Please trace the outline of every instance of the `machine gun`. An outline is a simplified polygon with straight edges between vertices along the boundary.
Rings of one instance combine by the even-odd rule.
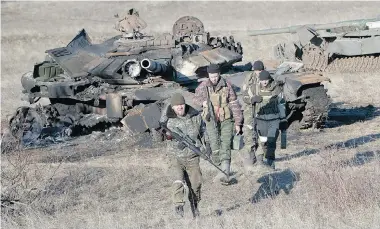
[[[188,148],[198,155],[202,157],[226,176],[229,181],[229,174],[228,174],[216,165],[214,164],[210,158],[210,157],[203,153],[202,152],[199,148],[194,145],[193,141],[189,136],[185,135],[182,131],[177,128],[176,129],[177,132],[172,131],[168,129],[165,125],[161,124],[160,123],[160,127],[173,137],[175,139],[180,142],[184,143]]]

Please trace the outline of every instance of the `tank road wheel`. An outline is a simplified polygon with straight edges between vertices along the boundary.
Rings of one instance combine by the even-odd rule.
[[[312,127],[313,128],[319,128],[323,127],[327,118],[329,108],[331,101],[330,97],[327,94],[327,90],[322,86],[313,87],[302,90],[302,95],[305,96],[305,101],[306,103],[304,111],[302,113],[302,118],[300,122],[300,129],[304,129]]]

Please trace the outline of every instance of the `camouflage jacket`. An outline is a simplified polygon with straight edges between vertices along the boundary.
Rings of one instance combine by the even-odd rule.
[[[258,82],[258,75],[254,72],[253,72],[247,76],[244,81],[244,83],[242,87],[242,94],[244,103],[251,105],[251,98],[256,94],[254,93],[256,89],[255,90],[256,85]]]
[[[282,119],[286,118],[286,112],[285,101],[282,95],[282,91],[280,85],[278,85],[276,81],[271,81],[267,87],[263,88],[261,87],[259,81],[251,87],[253,95],[258,95],[262,96],[263,100],[262,102],[256,104],[256,114],[257,119],[264,120],[269,120],[267,121],[278,119]]]
[[[182,117],[177,116],[170,106],[168,107],[167,114],[167,120],[166,125],[168,129],[174,132],[178,133],[177,128],[192,139],[195,146],[200,147],[201,151],[204,152],[203,146],[200,140],[203,135],[203,124],[201,116],[197,110],[190,106],[186,104],[186,115]],[[186,159],[197,157],[198,155],[192,151],[187,147],[182,150],[181,151],[178,147],[179,142],[174,139],[170,140],[172,141],[168,141],[168,150],[177,157],[184,158],[188,158]]]
[[[243,117],[241,106],[237,98],[237,96],[230,82],[221,77],[218,83],[214,88],[210,80],[203,81],[196,89],[195,91],[195,95],[193,99],[193,103],[198,106],[202,107],[203,102],[208,100],[207,99],[207,88],[209,87],[213,88],[215,92],[220,90],[224,87],[228,87],[228,96],[227,98],[228,102],[228,106],[232,112],[235,123],[236,126],[241,125],[242,125]]]

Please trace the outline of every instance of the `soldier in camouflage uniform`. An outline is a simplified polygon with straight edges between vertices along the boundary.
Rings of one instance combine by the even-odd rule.
[[[242,89],[242,94],[244,99],[243,108],[244,123],[243,127],[244,145],[243,153],[244,155],[244,165],[248,170],[252,168],[252,166],[257,160],[255,154],[258,144],[256,132],[254,131],[253,116],[253,107],[250,100],[249,89],[253,85],[257,84],[259,80],[258,77],[259,73],[264,70],[264,65],[262,61],[255,61],[252,68],[253,72],[246,77]],[[249,101],[247,102],[244,101]]]
[[[240,133],[242,121],[242,111],[235,92],[230,83],[220,76],[220,69],[218,65],[210,65],[207,70],[209,75],[209,79],[203,82],[197,87],[193,101],[197,105],[203,107],[202,117],[206,124],[206,130],[209,140],[214,162],[221,165],[222,169],[228,174],[230,173],[231,153],[231,146],[234,128],[236,133]],[[212,125],[212,120],[207,121],[208,109],[207,105],[208,95],[214,108],[214,112],[217,124],[217,126]],[[213,181],[218,180],[223,184],[227,184],[230,182],[225,175],[220,172]]]
[[[175,205],[175,212],[183,217],[184,211],[185,197],[186,189],[188,192],[188,197],[191,205],[191,209],[195,218],[199,215],[198,204],[201,199],[201,190],[202,176],[199,164],[200,160],[199,156],[188,148],[183,142],[174,141],[167,132],[167,138],[173,141],[168,141],[168,150],[171,152],[173,164],[173,175],[175,180],[173,184],[173,201]],[[192,139],[195,146],[202,148],[202,144],[200,140],[202,135],[202,119],[198,111],[189,105],[185,103],[185,98],[180,94],[178,93],[173,95],[170,106],[168,108],[166,116],[167,118],[166,125],[169,130],[177,133],[181,131]]]
[[[281,88],[271,77],[268,71],[263,70],[259,74],[259,82],[248,87],[248,96],[243,97],[244,102],[253,106],[256,106],[256,126],[259,144],[259,148],[257,154],[257,160],[259,169],[268,170],[275,168],[275,155],[276,143],[279,133],[279,129],[283,130],[287,128],[285,101],[282,96]]]

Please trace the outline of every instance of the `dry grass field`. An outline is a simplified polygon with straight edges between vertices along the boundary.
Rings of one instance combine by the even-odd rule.
[[[200,161],[203,176],[202,199],[200,205],[201,219],[192,220],[188,201],[185,206],[185,217],[181,220],[174,215],[171,200],[171,168],[163,143],[152,145],[144,137],[132,138],[128,134],[116,129],[81,137],[72,141],[43,148],[17,150],[1,156],[1,170],[2,228],[169,228],[380,228],[380,96],[378,92],[380,73],[361,73],[357,74],[328,74],[332,81],[327,86],[334,103],[343,103],[353,106],[365,106],[371,103],[377,110],[376,115],[365,121],[323,129],[322,131],[306,131],[289,133],[289,141],[287,150],[278,150],[277,171],[269,177],[245,176],[239,151],[233,151],[232,169],[239,183],[229,186],[224,186],[211,182],[217,171],[205,161]],[[80,29],[85,28],[95,43],[117,34],[112,28],[115,20],[113,14],[122,13],[133,7],[138,9],[142,18],[149,24],[146,32],[153,33],[162,31],[169,32],[174,22],[181,16],[194,15],[203,21],[205,28],[213,34],[231,34],[242,43],[245,53],[243,62],[259,59],[271,59],[273,44],[293,38],[293,35],[274,35],[248,38],[246,30],[314,23],[322,23],[363,18],[373,18],[380,14],[380,2],[169,2],[1,2],[1,88],[2,132],[6,131],[5,120],[18,106],[22,106],[20,76],[32,68],[34,63],[43,59],[45,50],[66,45]],[[249,203],[250,197],[256,203]]]

